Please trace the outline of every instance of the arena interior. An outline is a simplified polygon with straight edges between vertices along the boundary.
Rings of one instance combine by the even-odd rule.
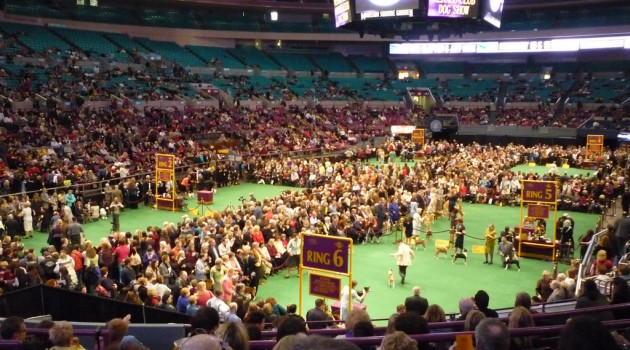
[[[450,349],[627,349],[630,345],[630,248],[630,189],[626,187],[630,139],[630,7],[625,0],[551,0],[541,3],[524,0],[133,0],[0,0],[0,291],[0,349]],[[338,257],[347,269],[342,274],[304,267],[300,263],[332,267]],[[319,236],[315,249],[301,256],[303,241]],[[327,261],[327,242],[333,242],[342,255]]]

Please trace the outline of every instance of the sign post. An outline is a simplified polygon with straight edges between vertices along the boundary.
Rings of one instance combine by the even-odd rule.
[[[596,159],[603,155],[604,149],[604,135],[587,135],[586,154],[586,159]]]
[[[177,196],[176,198],[175,167],[175,157],[171,154],[156,154],[155,181],[155,197],[156,201],[155,204],[157,209],[166,209],[175,212],[176,210],[176,204]],[[160,197],[157,190],[158,186],[157,187],[159,181],[166,182],[171,182],[172,184],[170,193],[166,194],[170,196]]]
[[[420,145],[420,148],[424,148],[425,140],[425,130],[421,128],[416,128],[412,133],[411,139],[416,145]]]
[[[539,246],[552,248],[552,260],[556,261],[556,234],[558,186],[557,182],[553,181],[543,181],[523,180],[521,188],[520,222],[518,235],[519,239],[518,255],[521,256],[521,249],[523,245]],[[529,217],[541,219],[548,219],[550,215],[550,209],[553,209],[554,215],[552,229],[552,245],[529,242],[523,242],[523,211],[524,205],[527,205],[527,213]]]
[[[309,294],[316,296],[337,300],[341,300],[342,282],[342,278],[336,276],[348,277],[348,287],[352,289],[352,250],[353,242],[351,238],[328,236],[313,234],[304,234],[301,247],[299,275],[299,314],[302,314],[303,300],[303,272],[309,269]],[[349,307],[352,308],[352,293],[350,293]]]

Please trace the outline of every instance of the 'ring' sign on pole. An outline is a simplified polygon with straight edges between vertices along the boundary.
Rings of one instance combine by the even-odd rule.
[[[331,297],[336,296],[341,295],[341,279],[329,275],[340,275],[348,277],[349,288],[352,288],[352,249],[353,243],[351,238],[329,236],[314,234],[304,234],[302,241],[302,250],[300,256],[299,281],[299,313],[302,314],[303,297],[303,270],[309,270],[325,274],[317,274],[317,279],[318,283],[312,283],[314,279],[309,279],[309,294],[321,296],[327,295],[334,299],[339,299]],[[350,309],[353,301],[349,300]]]

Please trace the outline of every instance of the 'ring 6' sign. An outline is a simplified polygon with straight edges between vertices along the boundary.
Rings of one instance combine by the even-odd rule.
[[[350,243],[347,238],[317,235],[305,235],[303,240],[302,255],[302,265],[306,268],[333,272],[343,274],[349,274],[349,251]]]

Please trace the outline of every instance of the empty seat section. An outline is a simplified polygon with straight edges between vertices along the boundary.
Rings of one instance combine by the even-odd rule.
[[[351,55],[347,57],[359,70],[363,72],[384,73],[390,71],[389,63],[387,59],[382,57],[370,57],[358,55]]]
[[[420,65],[425,74],[464,74],[464,62],[421,62]]]
[[[159,54],[164,58],[170,61],[185,67],[202,67],[207,65],[206,63],[190,52],[173,42],[157,41],[143,38],[139,38],[135,40],[153,52]]]
[[[290,53],[278,52],[268,53],[284,67],[290,70],[295,71],[307,71],[318,70],[311,61],[307,55],[302,54]]]
[[[353,70],[346,60],[344,56],[338,53],[332,53],[328,54],[319,54],[311,55],[311,57],[317,66],[319,66],[322,70],[326,70],[330,72],[336,72],[349,73],[354,72]]]
[[[251,31],[255,32],[260,31],[259,19],[257,15],[250,14],[245,12],[241,13],[241,16],[236,17],[233,12],[228,12],[224,13],[220,11],[210,11],[212,12],[207,12],[200,15],[203,19],[206,28],[211,30],[234,31]]]
[[[177,11],[179,10],[153,9],[142,9],[138,14],[144,24],[148,26],[176,28],[185,28],[198,29],[199,27],[197,20],[194,17],[192,13],[186,10]]]
[[[39,52],[52,48],[56,48],[62,51],[67,51],[71,49],[70,45],[44,27],[10,23],[0,23],[0,28],[7,33],[18,34],[18,39],[25,45],[34,51]]]
[[[53,31],[62,36],[82,50],[88,52],[92,52],[101,55],[111,55],[116,54],[119,49],[115,44],[105,38],[102,33],[89,31],[77,30],[61,28],[54,28]],[[124,55],[116,55],[116,59],[119,60],[127,61],[127,56],[123,54]]]
[[[123,24],[137,25],[139,24],[137,20],[133,18],[132,11],[123,8],[104,5],[99,5],[98,7],[84,6],[77,6],[72,10],[76,18],[81,21],[104,23]]]
[[[132,39],[126,34],[121,34],[109,33],[104,35],[111,40],[116,44],[129,52],[137,51],[138,52],[148,52],[145,48],[137,42]]]
[[[6,6],[6,12],[10,14],[37,17],[47,18],[70,19],[70,13],[58,6],[53,5],[53,3],[48,4],[36,1],[7,1]]]
[[[244,64],[236,58],[228,53],[224,49],[216,47],[194,46],[187,46],[188,49],[199,56],[206,61],[210,63],[214,62],[214,60],[220,60],[220,63],[223,68],[240,69],[246,68]]]
[[[246,46],[230,49],[226,50],[233,55],[238,58],[248,66],[253,67],[259,66],[258,67],[263,70],[279,70],[280,68],[277,64],[272,61],[266,54],[252,46]]]

